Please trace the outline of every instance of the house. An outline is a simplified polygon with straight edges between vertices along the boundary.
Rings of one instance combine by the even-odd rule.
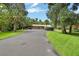
[[[76,24],[74,25],[73,26],[74,29],[79,29],[79,24]]]
[[[50,25],[46,25],[38,24],[34,24],[33,23],[32,28],[37,29],[45,29],[47,27],[53,27]]]

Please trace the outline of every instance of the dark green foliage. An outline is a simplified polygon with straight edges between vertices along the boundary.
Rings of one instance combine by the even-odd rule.
[[[44,22],[47,26],[48,25],[50,24],[49,20],[45,20]]]
[[[18,29],[22,29],[27,25],[26,22],[26,17],[25,17],[28,13],[29,12],[25,11],[25,7],[24,4],[20,3],[9,3],[11,4],[5,3],[7,4],[0,4],[0,31],[16,31]]]
[[[62,28],[62,32],[65,33],[66,33],[66,27],[69,26],[69,33],[73,32],[72,31],[72,25],[73,25],[77,23],[78,23],[79,20],[77,19],[79,18],[78,14],[75,14],[74,11],[76,11],[78,8],[79,4],[75,3],[74,2],[72,6],[69,10],[68,8],[70,4],[71,3],[49,3],[48,6],[49,10],[48,11],[47,16],[51,21],[53,25],[54,23],[54,28],[57,28],[57,25],[60,25]]]

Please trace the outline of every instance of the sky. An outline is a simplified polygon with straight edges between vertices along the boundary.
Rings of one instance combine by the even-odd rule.
[[[26,3],[25,5],[27,12],[28,10],[28,15],[27,16],[31,18],[37,18],[43,20],[47,19],[47,18],[46,14],[48,10],[48,5],[43,3]]]
[[[78,5],[78,9],[74,11],[74,13],[79,14],[79,7]],[[69,8],[68,6],[69,9],[72,8],[73,2],[72,4],[70,4]]]
[[[28,15],[27,16],[31,18],[35,18],[33,19],[38,18],[40,20],[41,19],[42,20],[46,20],[47,18],[46,14],[48,10],[48,5],[45,3],[25,3],[25,7],[28,12]],[[79,13],[79,6],[77,11],[73,11],[76,13]],[[73,4],[72,4],[68,7],[71,8]]]

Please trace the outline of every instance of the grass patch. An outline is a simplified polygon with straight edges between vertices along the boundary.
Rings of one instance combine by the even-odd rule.
[[[15,32],[9,31],[11,32],[0,32],[0,40],[8,38],[15,36],[16,36],[23,33],[25,31],[23,30],[19,30]]]
[[[62,32],[53,31],[55,32],[50,31],[48,32],[47,33],[48,39],[52,45],[59,55],[70,56],[79,56],[79,33],[74,33],[70,35],[61,33]]]

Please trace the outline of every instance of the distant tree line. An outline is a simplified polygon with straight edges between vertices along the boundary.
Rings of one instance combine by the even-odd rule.
[[[47,19],[45,20],[36,18],[34,19],[28,18],[31,19],[32,24],[36,24],[47,25],[45,24],[49,25],[50,23],[51,22]]]

